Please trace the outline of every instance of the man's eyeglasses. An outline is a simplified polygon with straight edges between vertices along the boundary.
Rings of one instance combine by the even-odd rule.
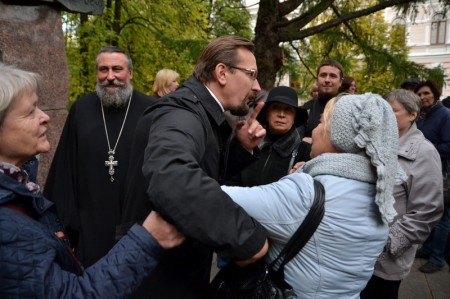
[[[257,74],[258,74],[257,70],[244,68],[232,65],[228,65],[229,68],[233,68],[241,71],[245,73],[250,76],[251,79],[254,80],[257,78]]]

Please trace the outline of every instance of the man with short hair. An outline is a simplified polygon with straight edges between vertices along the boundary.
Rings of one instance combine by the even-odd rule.
[[[140,115],[151,102],[147,96],[133,89],[131,82],[133,75],[132,60],[124,50],[113,46],[100,49],[95,61],[97,73],[96,91],[76,100],[70,110],[48,175],[44,193],[47,198],[55,202],[60,216],[67,228],[71,240],[75,248],[75,254],[84,266],[88,267],[106,254],[115,245],[115,228],[120,219],[119,199],[124,197],[124,187],[133,133]]]
[[[260,88],[257,78],[257,66],[253,51],[253,42],[240,37],[224,36],[213,41],[205,47],[195,67],[194,75],[188,78],[178,90],[166,95],[149,107],[139,122],[130,155],[132,159],[127,177],[127,193],[123,208],[123,225],[118,228],[118,235],[132,224],[143,219],[150,210],[156,210],[166,219],[174,224],[187,238],[185,245],[170,251],[138,291],[133,298],[201,298],[209,283],[213,251],[225,259],[239,261],[243,264],[254,261],[264,255],[268,248],[265,229],[255,221],[224,192],[220,189],[220,184],[226,178],[236,173],[255,160],[252,154],[265,135],[265,131],[255,118],[265,103],[259,103],[249,118],[238,122],[234,131],[235,138],[230,138],[232,131],[225,119],[224,112],[228,110],[236,116],[245,116],[249,110],[249,105]]]
[[[403,89],[408,90],[414,92],[415,87],[421,82],[417,79],[415,78],[409,78],[405,80],[404,80],[401,85],[400,87]]]
[[[318,98],[314,101],[309,113],[308,123],[302,129],[304,138],[303,141],[311,142],[311,135],[312,131],[320,122],[320,118],[325,106],[328,101],[339,93],[339,89],[342,83],[343,77],[344,76],[343,69],[340,63],[334,60],[325,60],[318,66],[316,82],[318,89]]]

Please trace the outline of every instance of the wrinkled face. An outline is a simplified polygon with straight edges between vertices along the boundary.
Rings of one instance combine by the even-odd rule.
[[[111,93],[116,92],[120,88],[130,83],[133,75],[133,71],[128,68],[128,64],[126,56],[122,53],[101,53],[98,58],[97,73],[97,79],[98,83],[102,85],[107,91]]]
[[[322,119],[321,121],[317,127],[312,131],[312,142],[310,156],[312,158],[314,158],[324,153],[335,153],[337,152],[336,148],[332,145],[331,140],[331,134],[329,130],[325,130],[324,123],[323,125]]]
[[[277,102],[273,102],[268,105],[267,112],[268,131],[273,134],[279,135],[287,133],[291,129],[294,124],[296,113],[296,109],[293,107],[284,103]]]
[[[256,78],[257,67],[255,58],[252,52],[246,49],[241,48],[237,50],[238,60],[235,66],[226,66],[226,84],[223,91],[224,98],[223,99],[222,104],[225,110],[229,110],[233,115],[240,116],[245,116],[248,112],[250,103],[254,97],[256,92],[260,91],[260,86]]]
[[[397,120],[397,123],[399,131],[399,135],[400,137],[404,135],[409,129],[412,123],[416,118],[417,114],[417,112],[415,112],[411,114],[404,108],[404,106],[397,101],[394,101],[390,103],[390,104]]]
[[[318,88],[319,98],[327,97],[325,98],[331,98],[337,95],[342,82],[342,78],[340,74],[340,70],[333,66],[325,65],[320,68],[316,81]]]
[[[174,81],[170,82],[170,84],[168,88],[170,92],[172,92],[176,90],[178,88],[179,84],[177,80],[172,80]]]
[[[37,96],[35,92],[24,91],[24,93],[12,103],[0,129],[0,160],[20,167],[31,158],[35,155],[41,153],[46,152],[51,148],[46,136],[47,126],[49,119],[48,115],[37,107]]]
[[[429,108],[433,106],[436,102],[436,101],[433,94],[431,90],[428,86],[424,86],[422,87],[415,93],[419,96],[421,100],[421,107],[424,108]]]

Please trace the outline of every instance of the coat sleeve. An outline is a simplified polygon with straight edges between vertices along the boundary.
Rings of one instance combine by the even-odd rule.
[[[221,186],[223,190],[252,217],[263,225],[267,229],[269,238],[281,240],[288,240],[302,222],[309,211],[314,199],[313,178],[305,173],[296,173],[283,177],[278,181],[270,184],[252,187],[243,187]]]
[[[226,157],[226,170],[221,181],[220,182],[222,183],[229,180],[232,180],[232,178],[240,174],[240,172],[254,162],[261,156],[260,151],[258,147],[254,148],[252,153],[249,152],[240,145],[239,141],[235,137],[230,141],[229,151]]]
[[[182,109],[172,109],[168,108],[156,115],[149,132],[149,141],[145,151],[144,161],[142,170],[145,178],[147,193],[153,206],[163,217],[172,221],[183,234],[196,240],[215,251],[225,258],[240,260],[247,259],[259,252],[265,242],[266,234],[262,226],[251,218],[222,191],[218,182],[212,176],[219,177],[219,165],[220,153],[217,148],[207,148],[207,140],[214,137],[208,135],[200,117],[193,112]],[[203,169],[201,165],[203,159],[215,159],[217,169]]]
[[[442,121],[438,124],[434,124],[438,127],[440,137],[439,140],[440,142],[434,144],[439,153],[440,157],[444,159],[450,159],[450,132],[448,129],[450,126],[450,113],[447,108],[441,107],[444,108],[446,113],[443,114]]]
[[[2,282],[0,286],[0,298],[31,298],[54,299],[64,298],[68,299],[77,298],[126,298],[139,286],[142,281],[156,266],[163,250],[152,236],[141,226],[135,225],[112,249],[108,254],[86,270],[80,276],[64,270],[57,261],[60,250],[65,254],[64,248],[58,249],[59,242],[49,238],[48,232],[43,232],[34,226],[30,227],[29,220],[25,225],[8,220],[8,223],[3,223],[0,218],[2,229],[8,226],[8,230],[3,232],[0,236],[0,275]]]
[[[405,188],[407,189],[407,199],[406,212],[402,217],[398,219],[390,226],[388,244],[388,249],[393,257],[399,257],[414,244],[420,244],[424,242],[433,228],[438,222],[442,214],[443,208],[443,194],[441,164],[439,154],[428,141],[424,141],[411,168]]]

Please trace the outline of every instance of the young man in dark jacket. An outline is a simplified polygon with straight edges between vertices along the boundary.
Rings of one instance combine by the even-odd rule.
[[[311,142],[311,135],[312,131],[320,122],[320,118],[328,101],[337,95],[343,79],[343,69],[340,63],[334,60],[325,60],[318,66],[316,82],[318,89],[318,98],[313,103],[309,111],[309,115],[308,122],[301,128],[300,133],[304,137],[304,141]]]
[[[146,111],[138,124],[131,153],[131,162],[128,173],[128,180],[120,230],[130,224],[143,219],[147,212],[154,209],[174,224],[187,238],[185,245],[168,253],[151,276],[141,286],[133,298],[200,298],[209,284],[213,251],[227,259],[250,262],[262,257],[267,250],[266,231],[220,189],[220,184],[224,178],[237,172],[256,159],[251,155],[265,135],[265,131],[255,118],[264,104],[259,103],[249,119],[238,123],[235,130],[234,138],[230,141],[231,129],[224,118],[224,111],[228,110],[238,116],[245,116],[249,110],[248,104],[260,87],[257,80],[257,68],[253,50],[253,43],[241,37],[224,36],[210,43],[203,51],[195,68],[194,75],[187,79],[181,88],[163,97]]]

